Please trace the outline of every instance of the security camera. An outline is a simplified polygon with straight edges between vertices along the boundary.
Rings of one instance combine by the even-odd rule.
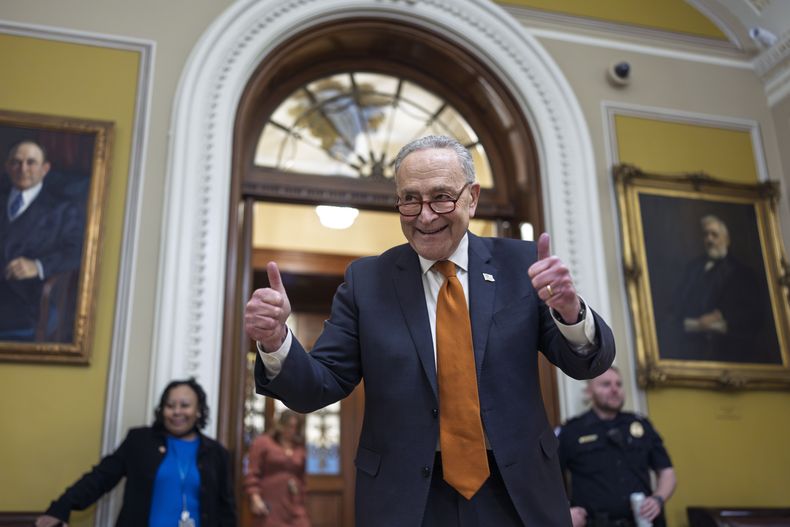
[[[630,81],[631,66],[628,62],[622,61],[621,62],[617,62],[610,65],[607,71],[607,76],[611,83],[612,83],[616,86],[621,87],[627,85]]]
[[[759,27],[755,27],[749,30],[749,35],[752,39],[756,43],[762,48],[769,48],[774,45],[778,41],[778,37],[773,33],[765,28]]]

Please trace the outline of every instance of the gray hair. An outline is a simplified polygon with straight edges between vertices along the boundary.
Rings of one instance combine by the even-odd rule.
[[[430,135],[412,141],[401,148],[394,161],[394,173],[397,174],[404,159],[410,154],[419,151],[429,149],[448,149],[454,151],[465,175],[466,183],[471,184],[475,182],[475,173],[473,160],[467,148],[454,138],[443,136]]]
[[[724,235],[729,239],[729,232],[727,226],[723,220],[712,214],[710,214],[701,218],[700,222],[703,228],[707,225],[713,223],[717,224],[721,230]]]

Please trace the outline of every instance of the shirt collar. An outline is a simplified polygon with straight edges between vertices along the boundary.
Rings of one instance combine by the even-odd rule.
[[[465,271],[468,271],[468,232],[464,234],[464,235],[455,251],[450,256],[447,260],[452,261],[456,266]],[[423,275],[428,272],[437,260],[429,260],[419,255],[418,255]]]
[[[9,202],[11,202],[15,199],[18,194],[22,194],[23,198],[23,204],[26,205],[31,203],[38,195],[42,189],[43,185],[43,181],[36,185],[23,191],[13,187],[9,195]]]

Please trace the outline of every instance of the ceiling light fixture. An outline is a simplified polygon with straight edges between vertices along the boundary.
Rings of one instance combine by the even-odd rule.
[[[316,212],[322,225],[328,228],[335,229],[346,229],[352,226],[359,213],[358,209],[350,207],[343,207],[320,205],[316,207]]]

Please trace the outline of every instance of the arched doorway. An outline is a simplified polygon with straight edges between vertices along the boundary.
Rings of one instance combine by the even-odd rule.
[[[282,0],[238,0],[208,28],[189,57],[176,97],[165,209],[151,389],[156,391],[174,377],[196,376],[207,389],[209,403],[220,419],[210,422],[207,430],[235,451],[235,435],[228,422],[243,394],[239,361],[230,361],[229,344],[241,350],[246,343],[238,315],[243,304],[227,304],[226,291],[250,289],[249,276],[238,271],[238,262],[250,258],[238,249],[246,246],[241,218],[252,209],[241,205],[241,186],[231,184],[233,142],[241,96],[262,63],[293,35],[324,26],[329,21],[369,19],[409,24],[434,33],[484,64],[506,86],[521,114],[529,118],[541,175],[544,223],[551,230],[556,253],[565,255],[586,300],[605,316],[609,308],[592,145],[579,105],[556,64],[540,44],[492,1],[476,0],[449,4],[442,0],[401,1],[355,0],[289,2]],[[574,414],[581,406],[578,385],[559,377],[561,415]]]
[[[341,283],[343,268],[354,257],[341,251],[329,255],[329,260],[346,262],[332,271],[326,255],[312,252],[251,247],[255,218],[256,202],[355,207],[371,211],[385,211],[395,217],[392,160],[402,144],[428,133],[453,135],[470,149],[483,190],[475,221],[480,234],[519,238],[523,223],[542,230],[543,213],[536,147],[526,119],[506,86],[485,64],[436,33],[405,22],[357,18],[326,23],[292,37],[268,53],[242,93],[235,125],[231,199],[237,195],[242,213],[231,215],[230,226],[241,235],[230,242],[230,262],[235,262],[233,286],[227,292],[227,306],[242,306],[252,289],[267,285],[263,268],[269,258],[279,262],[294,310],[294,333],[309,346],[328,314],[332,287],[320,299],[315,293],[323,283]],[[308,505],[317,526],[353,525],[353,459],[362,412],[362,397],[358,390],[333,411],[339,423],[334,444],[338,451],[331,473],[308,472]],[[231,400],[222,407],[232,412],[222,420],[238,467],[242,467],[251,438],[272,423],[278,404],[254,398],[250,375],[256,351],[233,330],[240,324],[238,317],[227,317],[225,370],[233,372],[234,390],[221,392]],[[559,414],[555,369],[541,357],[542,390],[550,420],[557,425]],[[327,416],[308,416],[308,432],[311,419],[327,423]],[[292,228],[297,212],[293,210],[286,221]],[[276,222],[266,221],[264,229],[277,229]],[[246,502],[242,497],[243,520],[246,516]],[[243,358],[244,348],[249,349],[246,362]],[[239,377],[247,380],[239,387]]]

